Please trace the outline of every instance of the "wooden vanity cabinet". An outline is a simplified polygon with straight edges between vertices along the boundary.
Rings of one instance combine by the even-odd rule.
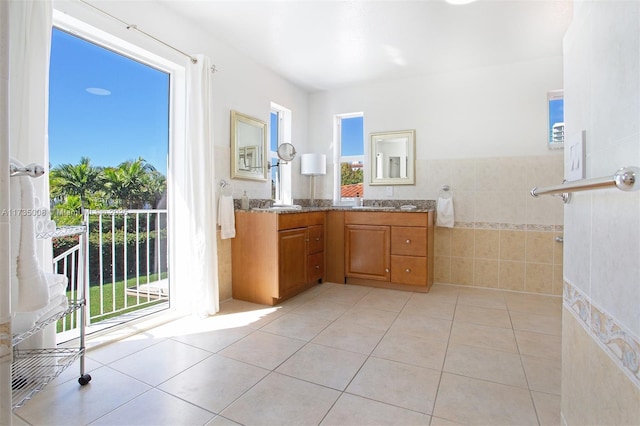
[[[237,233],[232,242],[232,290],[233,298],[261,304],[274,305],[303,291],[322,280],[324,276],[324,212],[312,212],[279,214],[270,212],[252,212],[236,211],[235,216]]]
[[[345,212],[344,224],[345,260],[344,271],[347,283],[426,292],[431,287],[433,280],[433,212]]]

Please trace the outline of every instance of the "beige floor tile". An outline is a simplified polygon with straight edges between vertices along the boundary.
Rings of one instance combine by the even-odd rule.
[[[92,423],[92,426],[104,426],[123,425],[132,426],[139,425],[170,426],[203,424],[214,418],[215,414],[205,410],[159,390],[152,389],[130,401]]]
[[[540,315],[561,316],[562,306],[562,298],[558,297],[532,294],[511,292],[505,293],[505,298],[509,310],[512,311],[532,313]]]
[[[102,367],[92,372],[93,380],[86,386],[79,386],[77,381],[68,381],[58,386],[47,387],[44,392],[39,393],[23,407],[17,410],[16,414],[29,423],[35,425],[69,425],[72,418],[74,424],[84,425],[94,421],[150,389],[148,385],[108,367]]]
[[[382,330],[363,326],[340,320],[335,322],[325,329],[312,340],[313,343],[367,355],[371,353],[383,336],[385,332]]]
[[[307,381],[343,391],[367,359],[365,355],[320,345],[309,343],[276,369],[277,372]]]
[[[338,391],[276,373],[272,373],[237,400],[221,413],[225,417],[244,425],[318,425],[340,395]]]
[[[260,331],[256,331],[237,342],[218,352],[220,355],[267,369],[273,370],[303,346],[306,343],[303,341]]]
[[[385,331],[389,328],[397,317],[398,313],[391,311],[387,311],[371,308],[354,306],[354,307],[347,311],[344,315],[340,317],[340,322],[346,322]]]
[[[512,329],[512,326],[508,311],[500,309],[487,308],[478,306],[460,304],[456,306],[454,321],[466,322],[496,327]]]
[[[537,413],[539,422],[541,426],[557,426],[561,425],[561,418],[560,414],[561,410],[561,403],[559,395],[552,395],[540,392],[532,391],[531,393],[534,401],[534,405]]]
[[[450,420],[444,419],[437,417],[432,417],[431,421],[430,426],[457,426],[463,424],[461,423],[455,422]]]
[[[440,371],[419,367],[397,362],[370,357],[345,391],[364,397],[431,415],[440,377]]]
[[[486,380],[507,385],[515,386],[527,389],[527,382],[520,358],[518,354],[464,345],[450,344],[447,350],[446,358],[443,371],[469,377]]]
[[[455,303],[448,303],[434,297],[429,293],[414,293],[403,308],[402,312],[407,313],[412,313],[424,315],[431,317],[448,320],[452,320],[455,309]]]
[[[395,312],[400,312],[411,296],[411,292],[375,288],[368,293],[355,305],[359,307],[364,307]]]
[[[413,365],[437,370],[441,370],[443,365],[446,349],[446,341],[440,340],[436,340],[400,333],[396,331],[391,331],[385,335],[376,348],[372,355],[384,359],[401,362]]]
[[[562,331],[562,326],[560,317],[519,312],[510,312],[510,314],[514,330],[535,332],[560,336]]]
[[[443,303],[451,303],[456,304],[459,290],[458,286],[449,285],[445,284],[441,284],[435,283],[431,288],[428,293],[430,299],[438,300]]]
[[[530,389],[550,394],[560,395],[561,385],[561,361],[522,355],[522,360]]]
[[[347,311],[353,305],[344,303],[327,303],[326,301],[315,298],[303,304],[291,312],[301,315],[304,315],[310,318],[317,318],[330,321],[333,321],[337,319]]]
[[[218,414],[227,406],[265,377],[270,371],[214,354],[209,358],[178,375],[160,385],[159,389],[207,410]]]
[[[240,426],[240,424],[224,417],[220,415],[219,415],[204,425],[207,426]]]
[[[524,389],[451,374],[443,373],[434,409],[433,416],[470,425],[538,425],[536,415],[529,391]]]
[[[313,338],[332,322],[325,319],[291,313],[283,315],[260,329],[262,331],[300,340],[309,341]]]
[[[166,338],[154,338],[144,334],[140,334],[102,346],[94,348],[89,348],[87,351],[87,357],[97,361],[102,364],[108,364],[122,358],[132,354],[148,347],[162,342]]]
[[[427,338],[441,342],[448,341],[451,329],[452,321],[429,317],[411,312],[407,313],[402,311],[390,329],[391,331]]]
[[[217,352],[236,342],[256,330],[247,326],[242,326],[240,327],[236,327],[224,329],[191,333],[175,337],[172,339],[213,353]]]
[[[337,303],[353,305],[362,299],[365,295],[371,291],[371,288],[363,286],[345,285],[337,285],[321,294],[317,298],[317,300],[322,300],[334,303]]]
[[[29,424],[19,417],[17,415],[13,414],[12,417],[12,426],[29,426]]]
[[[144,349],[110,364],[111,367],[121,372],[153,386],[156,386],[161,383],[187,369],[206,358],[211,356],[211,352],[206,351],[183,343],[169,339],[162,342]]]
[[[373,426],[378,425],[430,425],[430,416],[425,414],[397,407],[346,393],[343,393],[324,419],[321,424],[326,426],[363,425]]]
[[[458,306],[461,305],[469,305],[495,309],[507,309],[507,305],[504,298],[504,292],[484,289],[464,288],[459,291],[457,301]]]
[[[551,359],[553,360],[560,361],[562,354],[562,336],[524,331],[515,330],[515,334],[520,354]]]
[[[516,342],[513,330],[461,322],[454,322],[451,333],[450,344],[466,345],[504,351],[514,353],[518,353]]]

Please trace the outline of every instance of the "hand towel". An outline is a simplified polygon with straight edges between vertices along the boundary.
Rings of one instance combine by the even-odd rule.
[[[17,176],[10,179],[19,180],[21,192],[20,197],[21,202],[19,206],[11,205],[12,211],[21,213],[17,217],[13,216],[12,220],[20,220],[20,237],[16,269],[18,285],[18,301],[17,306],[12,306],[12,311],[16,312],[35,311],[46,307],[49,302],[49,290],[46,278],[40,266],[36,252],[36,230],[34,212],[35,196],[31,177],[25,176]]]
[[[231,195],[221,195],[219,201],[218,224],[221,228],[221,239],[225,239],[234,238],[236,234],[235,226],[234,205],[233,199]]]
[[[454,224],[454,213],[453,198],[444,198],[440,197],[437,201],[436,218],[436,226],[446,227],[453,228]]]

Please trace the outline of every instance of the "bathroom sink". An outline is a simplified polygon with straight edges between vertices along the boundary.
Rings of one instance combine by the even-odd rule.
[[[280,205],[278,206],[274,206],[262,208],[254,208],[251,210],[258,211],[268,212],[289,211],[297,211],[302,210],[302,206],[298,205]]]

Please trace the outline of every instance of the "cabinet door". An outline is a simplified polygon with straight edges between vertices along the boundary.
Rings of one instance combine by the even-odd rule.
[[[390,281],[390,227],[386,226],[352,225],[345,225],[345,273],[346,277],[363,278],[384,281]]]
[[[323,278],[324,274],[324,261],[323,252],[317,252],[308,256],[308,278],[307,282],[312,283],[317,282]]]
[[[308,253],[311,254],[321,252],[324,250],[324,225],[313,225],[308,227],[309,238]]]
[[[277,232],[279,235],[279,242],[278,246],[279,254],[278,264],[279,272],[279,297],[283,298],[295,293],[299,289],[307,284],[307,255],[306,251],[307,243],[307,228],[299,228]]]

